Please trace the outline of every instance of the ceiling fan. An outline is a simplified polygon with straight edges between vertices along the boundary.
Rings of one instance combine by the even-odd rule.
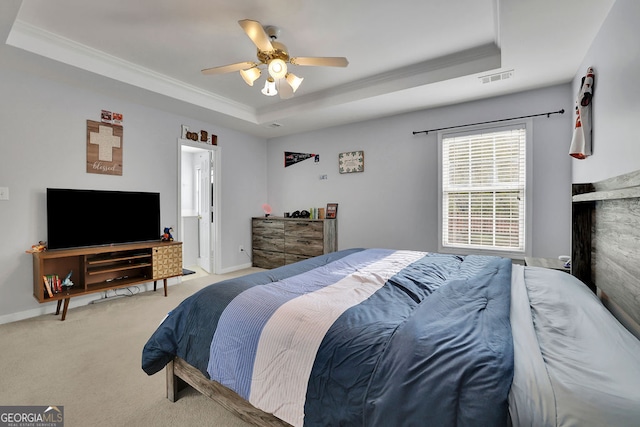
[[[276,41],[279,35],[280,29],[274,26],[263,26],[257,21],[246,19],[238,22],[248,36],[257,47],[257,56],[258,62],[242,62],[211,68],[203,69],[202,73],[206,75],[215,75],[239,71],[242,77],[248,85],[252,86],[261,74],[261,66],[266,65],[269,75],[261,92],[268,96],[273,96],[279,93],[282,99],[291,98],[303,80],[288,71],[287,64],[303,66],[319,66],[346,67],[349,63],[345,57],[290,57],[286,45]]]

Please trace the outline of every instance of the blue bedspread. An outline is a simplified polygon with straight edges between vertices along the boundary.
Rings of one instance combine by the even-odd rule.
[[[294,425],[317,426],[507,425],[507,397],[513,374],[513,347],[509,320],[511,261],[495,257],[460,256],[378,249],[354,249],[330,254],[288,266],[212,285],[196,293],[173,310],[144,346],[142,368],[150,375],[160,370],[175,356],[179,356],[211,378],[229,387],[258,407]]]

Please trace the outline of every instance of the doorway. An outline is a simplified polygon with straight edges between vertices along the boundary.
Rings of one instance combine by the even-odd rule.
[[[183,242],[183,264],[188,270],[192,267],[209,274],[216,274],[220,268],[220,166],[220,150],[217,146],[201,144],[188,140],[178,139],[179,152],[178,197],[178,216],[180,223],[177,235],[178,239]]]

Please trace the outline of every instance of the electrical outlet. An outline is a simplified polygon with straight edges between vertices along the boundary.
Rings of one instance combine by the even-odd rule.
[[[243,245],[239,245],[239,252],[244,252],[244,248]]]

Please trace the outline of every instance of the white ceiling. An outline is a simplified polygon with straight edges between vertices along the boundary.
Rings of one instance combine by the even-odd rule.
[[[267,138],[568,82],[573,78],[590,45],[615,0],[399,0],[393,1],[345,0],[179,0],[9,0],[21,6],[9,32],[6,44],[39,55],[31,59],[38,72],[71,80],[75,77],[120,97]],[[281,28],[279,41],[287,45],[291,56],[346,56],[350,62],[347,68],[293,66],[293,72],[305,79],[293,98],[287,100],[261,95],[264,75],[251,87],[245,84],[238,72],[212,76],[201,75],[202,69],[244,61],[256,61],[256,48],[237,22],[242,19],[250,19]],[[480,77],[513,70],[511,78],[482,85]]]

